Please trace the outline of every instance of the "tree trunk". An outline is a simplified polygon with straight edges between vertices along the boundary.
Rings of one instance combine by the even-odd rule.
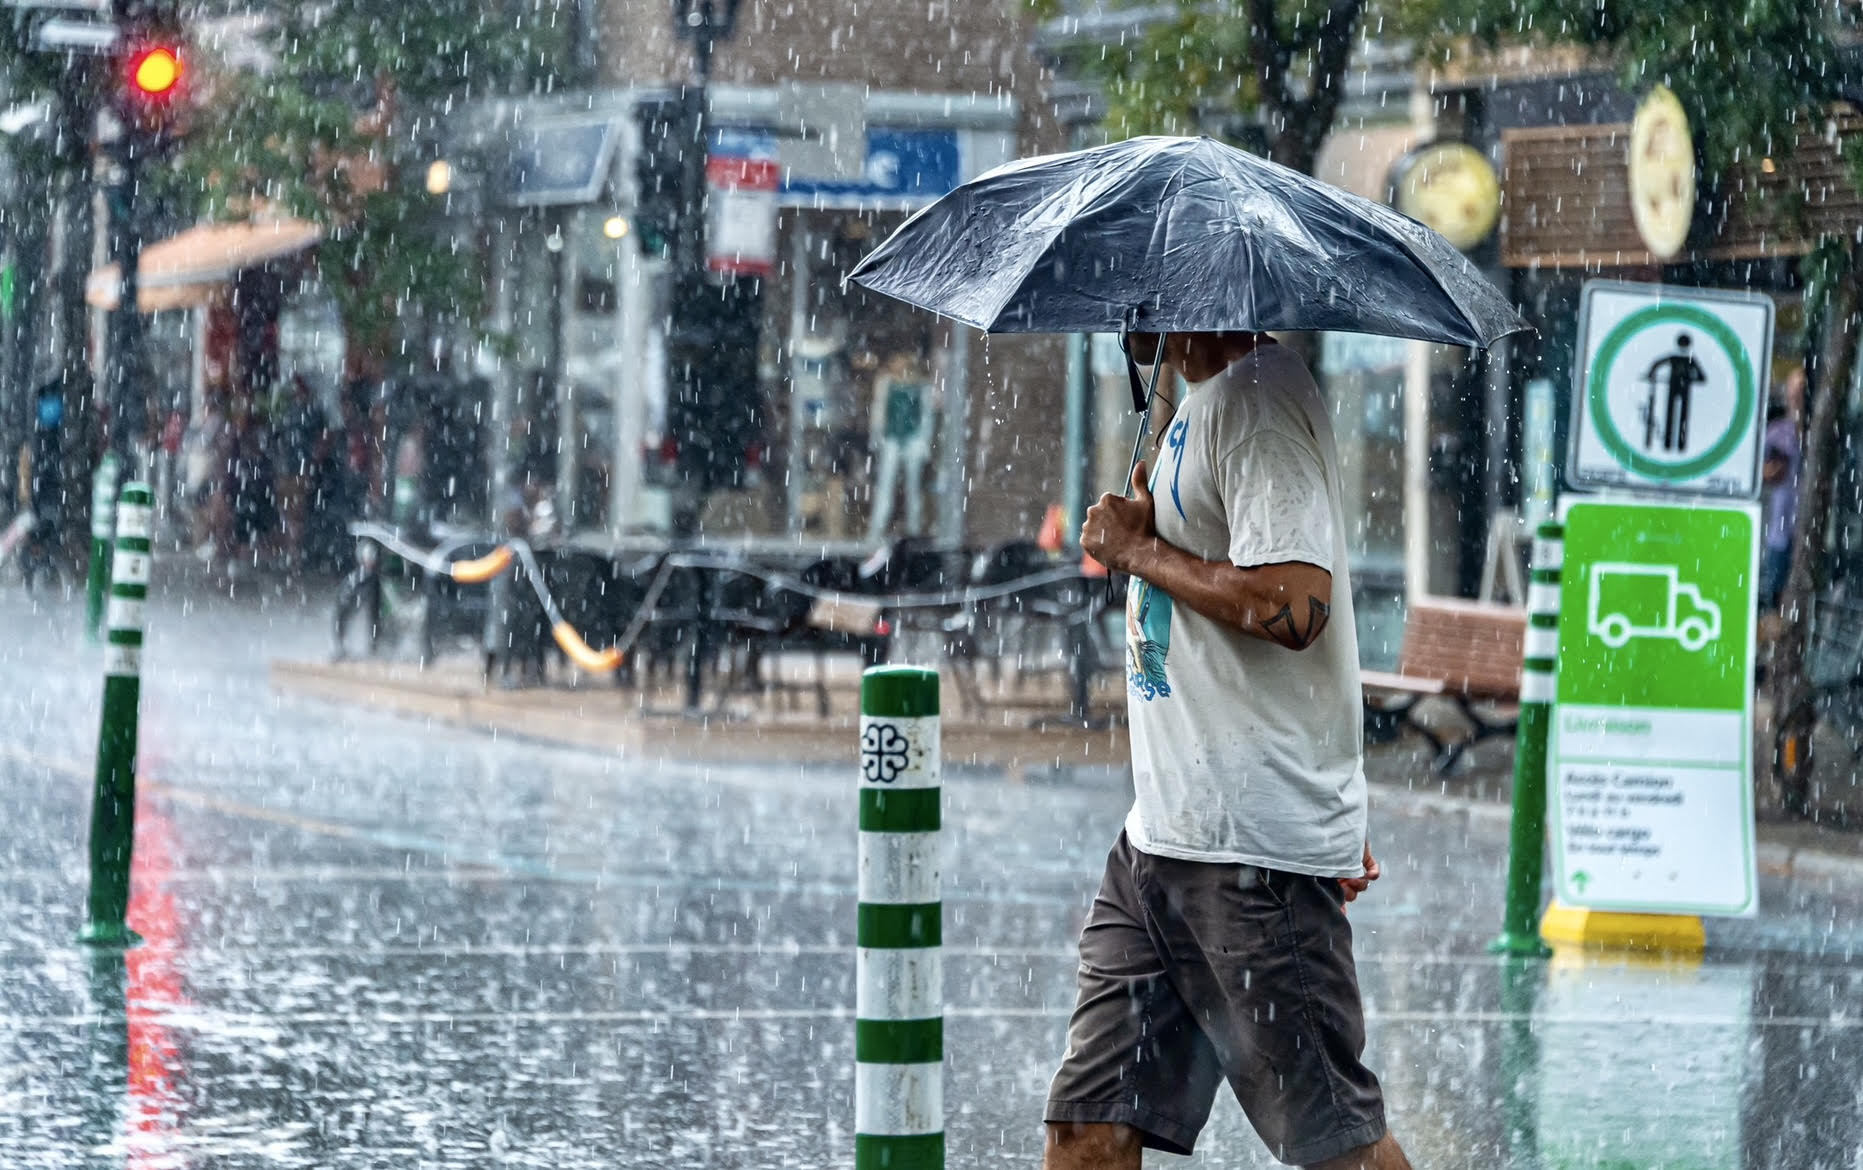
[[[1769,686],[1775,732],[1770,762],[1774,788],[1786,812],[1803,817],[1810,811],[1809,720],[1794,717],[1813,695],[1807,664],[1814,600],[1825,555],[1832,488],[1840,452],[1842,414],[1857,361],[1858,251],[1851,252],[1846,272],[1831,286],[1818,352],[1807,370],[1809,417],[1806,424],[1797,488],[1799,494],[1790,570],[1779,604],[1783,624],[1772,656]]]

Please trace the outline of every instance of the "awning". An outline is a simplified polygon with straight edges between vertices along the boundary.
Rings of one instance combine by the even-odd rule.
[[[233,278],[239,271],[301,252],[317,243],[323,233],[317,225],[291,217],[229,224],[201,224],[143,249],[138,272],[138,306],[146,313],[201,305],[219,286]],[[118,268],[113,264],[95,270],[87,280],[86,301],[95,308],[115,309],[121,292]]]

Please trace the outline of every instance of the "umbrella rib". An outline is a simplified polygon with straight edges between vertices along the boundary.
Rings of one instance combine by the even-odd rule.
[[[1099,191],[1086,192],[1077,187],[1070,187],[1042,205],[1040,210],[1046,212],[1064,199],[1072,200],[1074,205],[1063,207],[1066,214],[1056,217],[1056,225],[1043,233],[1041,248],[1032,254],[1038,257],[1045,256],[1060,237],[1104,207],[1114,204],[1127,188],[1137,182],[1142,172],[1134,170],[1119,173]],[[996,304],[991,315],[991,321],[1000,320],[1003,311],[1023,294],[1041,267],[1038,261],[1029,267]],[[1161,211],[1173,184],[1182,176],[1184,166],[1181,162],[1165,182],[1165,193],[1159,201]],[[1115,304],[1112,298],[1097,295],[1088,290],[1074,290],[1106,304]],[[1121,311],[1136,307],[1124,304],[1118,304]],[[1166,217],[1161,214],[1156,218],[1161,225]],[[1033,210],[1027,218],[1037,218]]]
[[[1433,283],[1441,295],[1460,316],[1469,333],[1477,337],[1485,337],[1480,324],[1462,302],[1444,283],[1429,260],[1420,253],[1403,233],[1387,225],[1385,233],[1404,253],[1418,270]],[[1322,193],[1346,212],[1363,212],[1339,197],[1350,193],[1328,189]],[[1396,216],[1400,214],[1364,199],[1364,202],[1381,212]],[[1472,264],[1458,252],[1455,259],[1472,270]],[[1362,197],[1350,196],[1355,200]]]

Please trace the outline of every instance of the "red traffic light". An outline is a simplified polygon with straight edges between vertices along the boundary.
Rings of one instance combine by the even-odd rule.
[[[132,87],[138,94],[148,98],[160,98],[168,96],[179,86],[183,75],[183,67],[178,53],[173,47],[155,46],[136,54],[129,62],[129,80]]]

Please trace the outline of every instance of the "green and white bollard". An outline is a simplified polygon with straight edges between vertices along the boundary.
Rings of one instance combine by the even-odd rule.
[[[935,670],[909,667],[876,667],[865,672],[861,685],[856,1038],[856,1170],[941,1170],[944,1165],[941,857],[941,766],[939,679]]]
[[[90,832],[90,881],[86,924],[79,938],[85,943],[102,946],[130,946],[140,940],[126,925],[134,825],[141,658],[145,603],[151,567],[152,494],[147,484],[133,481],[125,486],[116,513],[116,540],[111,566],[104,669],[105,675]]]
[[[1494,953],[1535,956],[1551,954],[1538,933],[1546,831],[1548,740],[1555,697],[1561,574],[1563,559],[1563,525],[1555,521],[1542,522],[1536,533],[1527,602],[1528,614],[1517,728],[1509,864],[1506,882],[1503,932],[1488,947]]]
[[[109,570],[112,557],[112,543],[115,532],[115,513],[120,465],[115,453],[105,453],[93,476],[91,507],[92,546],[87,579],[85,637],[91,644],[98,641],[110,584]]]

